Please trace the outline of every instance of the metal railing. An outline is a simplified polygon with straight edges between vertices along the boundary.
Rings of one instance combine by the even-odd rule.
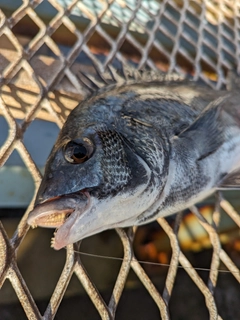
[[[90,61],[102,73],[108,65],[129,64],[140,69],[145,67],[193,74],[195,80],[200,79],[214,88],[218,89],[225,85],[227,70],[235,68],[240,72],[240,2],[232,0],[215,1],[167,0],[158,1],[110,0],[93,1],[83,0],[66,1],[48,0],[48,5],[53,9],[54,15],[45,15],[39,8],[43,1],[39,0],[32,1],[24,0],[20,7],[0,10],[0,41],[1,75],[0,113],[6,120],[10,129],[8,137],[0,149],[0,163],[2,167],[16,148],[34,180],[35,193],[41,181],[41,174],[23,142],[24,134],[35,117],[55,122],[60,128],[70,110],[86,95],[78,77],[79,70],[88,73],[92,72]],[[214,294],[218,279],[220,261],[231,272],[236,281],[240,283],[240,273],[238,268],[223,248],[218,235],[218,226],[220,219],[220,206],[239,228],[240,216],[222,195],[218,194],[211,222],[207,221],[196,207],[190,208],[208,235],[212,249],[212,256],[207,281],[203,280],[181,249],[178,240],[178,227],[182,219],[180,215],[174,228],[163,218],[157,221],[169,238],[172,250],[171,262],[167,274],[163,291],[159,292],[135,256],[132,247],[135,230],[116,230],[124,249],[123,260],[109,302],[105,301],[89,277],[78,254],[75,245],[67,247],[66,262],[46,309],[41,315],[19,269],[16,257],[17,251],[29,229],[26,219],[33,204],[33,200],[18,225],[14,235],[9,239],[2,224],[0,224],[0,287],[8,278],[25,312],[28,319],[53,319],[57,311],[71,278],[75,274],[96,307],[102,319],[113,319],[131,268],[143,284],[159,309],[160,319],[170,319],[169,303],[174,287],[179,263],[202,293],[211,319],[222,319],[217,308]],[[57,31],[64,30],[60,39],[64,43],[72,41],[70,49],[64,52],[58,42]],[[82,56],[89,64],[82,63]],[[14,105],[13,100],[19,102]]]

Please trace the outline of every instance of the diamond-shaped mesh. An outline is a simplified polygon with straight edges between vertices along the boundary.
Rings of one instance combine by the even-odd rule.
[[[209,1],[205,0],[154,0],[150,1],[124,0],[78,1],[64,0],[23,0],[21,5],[15,8],[10,15],[5,7],[0,10],[0,87],[0,113],[6,120],[10,128],[8,137],[0,151],[0,163],[2,167],[16,148],[35,182],[35,194],[41,180],[41,174],[23,142],[24,133],[35,117],[54,122],[61,127],[70,110],[74,108],[83,97],[85,93],[78,76],[80,70],[88,74],[93,72],[92,63],[102,72],[110,65],[117,67],[121,64],[141,69],[145,67],[191,74],[196,80],[200,79],[217,90],[226,84],[226,76],[229,69],[240,71],[240,2],[236,0]],[[171,261],[167,274],[163,291],[159,292],[144,269],[135,257],[132,247],[135,230],[116,230],[124,249],[123,260],[109,301],[105,302],[84,267],[79,255],[74,250],[75,246],[68,246],[65,265],[43,315],[41,315],[18,267],[16,253],[29,229],[25,221],[33,204],[33,201],[19,223],[11,240],[0,223],[0,286],[9,279],[26,314],[28,319],[53,319],[58,309],[72,276],[76,275],[98,311],[102,319],[113,319],[129,273],[131,268],[143,284],[159,309],[160,319],[170,319],[169,303],[174,289],[179,263],[201,292],[204,298],[210,319],[222,319],[216,305],[214,293],[219,275],[219,266],[222,262],[237,281],[240,282],[239,269],[223,248],[217,232],[220,218],[220,206],[231,220],[240,228],[240,217],[227,200],[219,193],[216,202],[212,222],[208,222],[199,212],[196,207],[190,208],[207,234],[212,250],[209,274],[204,281],[181,250],[178,240],[178,226],[173,227],[164,219],[157,219],[159,224],[169,238],[172,250]],[[176,226],[181,223],[182,216],[178,216]],[[48,5],[44,13],[44,3]]]

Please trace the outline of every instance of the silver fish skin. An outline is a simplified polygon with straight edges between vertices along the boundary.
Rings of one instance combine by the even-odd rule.
[[[106,86],[84,100],[72,111],[63,127],[47,161],[45,172],[36,200],[35,209],[29,214],[28,223],[33,226],[38,225],[58,228],[53,243],[53,248],[58,249],[104,230],[112,228],[145,224],[158,218],[170,215],[187,208],[209,196],[218,188],[240,188],[240,94],[237,90],[229,91],[215,91],[190,81],[164,81],[152,80],[146,81],[141,79]]]

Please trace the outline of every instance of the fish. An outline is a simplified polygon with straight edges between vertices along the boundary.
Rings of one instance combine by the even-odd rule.
[[[240,94],[239,87],[231,86],[231,90],[221,90],[217,91],[195,81],[169,74],[165,75],[147,71],[125,71],[121,73],[111,67],[107,77],[99,74],[100,80],[95,77],[85,76],[83,82],[90,93],[69,115],[59,134],[47,161],[43,178],[36,197],[34,209],[30,212],[27,223],[33,227],[39,226],[57,228],[51,246],[57,250],[90,236],[108,229],[137,226],[151,222],[161,217],[172,215],[201,201],[219,189],[239,189],[240,183]]]

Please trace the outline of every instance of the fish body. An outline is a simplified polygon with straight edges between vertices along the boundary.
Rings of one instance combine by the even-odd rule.
[[[137,79],[108,85],[98,90],[83,101],[72,111],[63,127],[47,161],[44,177],[36,199],[35,208],[30,214],[28,221],[31,226],[58,227],[53,243],[53,248],[58,249],[106,229],[144,224],[161,217],[170,215],[184,209],[202,200],[211,194],[218,188],[239,188],[240,154],[240,95],[237,90],[229,91],[215,91],[190,81],[176,81]]]

